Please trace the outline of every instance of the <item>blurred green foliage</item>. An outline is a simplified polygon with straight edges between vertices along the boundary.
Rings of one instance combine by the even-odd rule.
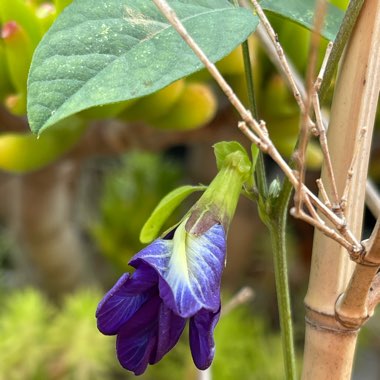
[[[283,380],[283,367],[280,335],[270,330],[262,318],[253,314],[248,306],[240,306],[227,314],[222,316],[215,330],[216,353],[211,369],[212,377],[217,380],[231,380],[235,379],[250,380]],[[147,380],[195,380],[197,376],[188,345],[186,330],[179,343],[158,365],[150,367],[146,374],[142,377]]]
[[[103,336],[96,328],[95,311],[98,303],[102,296],[98,290],[83,290],[67,297],[60,307],[49,303],[37,290],[30,288],[5,294],[0,301],[3,306],[0,315],[0,337],[1,367],[0,380],[106,380],[135,378],[131,374],[120,367],[115,356],[115,338]],[[212,369],[213,377],[218,380],[230,380],[238,378],[244,380],[273,380],[282,379],[282,363],[281,342],[279,334],[271,332],[262,319],[254,315],[247,306],[241,306],[222,317],[215,330],[216,354]],[[197,380],[197,373],[191,358],[186,333],[177,345],[159,364],[150,367],[141,378],[148,380]]]
[[[122,156],[120,167],[109,172],[105,180],[103,194],[100,201],[100,214],[99,219],[94,225],[90,226],[90,230],[101,251],[119,270],[124,271],[129,268],[127,264],[132,255],[139,251],[143,246],[139,239],[140,230],[159,201],[169,192],[179,185],[182,175],[181,164],[160,155],[135,151]],[[176,223],[180,219],[180,209],[167,220],[166,228]]]
[[[83,291],[71,296],[67,297],[61,308],[50,304],[36,289],[27,289],[20,291],[15,291],[3,296],[0,317],[0,341],[1,363],[0,380],[46,380],[50,379],[87,380],[106,379],[118,366],[113,357],[113,340],[102,335],[95,328],[96,323],[94,315],[98,301],[101,297],[100,292],[90,291]]]

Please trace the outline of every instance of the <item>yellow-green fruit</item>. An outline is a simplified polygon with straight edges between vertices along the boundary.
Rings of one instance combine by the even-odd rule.
[[[30,133],[6,133],[0,134],[0,170],[16,173],[23,173],[40,169],[59,158],[65,152],[75,144],[84,132],[84,126],[79,123],[77,118],[71,118],[66,120],[64,125],[54,127],[50,130],[44,133],[38,138],[34,135]]]
[[[225,75],[234,75],[244,73],[244,61],[242,52],[242,48],[239,45],[239,47],[235,49],[229,54],[217,63],[216,65],[220,72]]]
[[[162,89],[152,94],[138,99],[136,103],[125,111],[120,117],[121,118],[128,121],[142,121],[149,122],[164,116],[173,105],[179,98],[184,90],[185,86],[185,80],[179,80]]]
[[[16,23],[21,26],[26,33],[30,39],[32,43],[32,50],[36,47],[43,35],[43,31],[35,13],[34,12],[33,6],[24,0],[0,0],[0,21],[4,24],[11,21]]]
[[[329,0],[330,3],[343,10],[346,10],[347,6],[348,6],[349,0]]]
[[[248,40],[252,74],[253,75],[254,91],[256,99],[256,103],[258,103],[260,95],[262,92],[260,89],[262,77],[261,68],[261,64],[258,53],[258,46],[257,39],[252,37]],[[236,94],[246,107],[249,107],[248,93],[246,80],[244,67],[243,65],[243,70],[239,73],[234,74],[226,73],[226,79]]]
[[[26,93],[26,89],[28,73],[33,51],[32,43],[28,35],[20,24],[13,21],[9,21],[2,26],[1,34],[4,44],[5,54],[8,66],[10,77],[14,87],[19,93],[24,94]]]
[[[13,114],[20,116],[22,116],[26,114],[26,98],[25,94],[13,94],[6,96],[4,103],[6,108]]]
[[[78,117],[79,116],[86,120],[98,120],[114,118],[116,117],[130,107],[136,102],[136,99],[129,100],[116,103],[109,104],[102,106],[98,106],[87,109],[78,113]]]
[[[264,119],[268,121],[278,118],[290,117],[298,114],[299,110],[297,105],[290,91],[280,75],[274,74],[267,83],[266,87],[264,91],[264,100],[262,110]]]
[[[13,91],[12,84],[11,85],[9,74],[7,62],[6,63],[5,49],[2,41],[0,39],[0,101],[8,94]]]
[[[54,0],[54,2],[57,12],[57,14],[61,13],[65,7],[69,5],[72,1],[73,0]]]
[[[267,123],[266,125],[269,132],[271,138],[275,143],[279,142],[283,140],[293,139],[295,142],[299,133],[299,127],[300,119],[298,114],[295,115],[290,117],[284,118],[286,117],[280,118],[272,119],[265,119]]]
[[[308,62],[308,56],[310,40],[310,33],[307,29],[297,24],[290,22],[283,22],[282,26],[278,33],[279,39],[286,54],[294,64],[300,72],[305,72]]]
[[[57,13],[54,5],[49,3],[42,3],[35,9],[35,13],[38,19],[41,26],[41,28],[44,34],[47,30],[48,30],[53,23],[57,15]]]
[[[201,127],[212,120],[216,113],[217,109],[217,101],[215,96],[210,87],[202,83],[188,83],[180,97],[165,116],[152,122],[152,126],[164,129],[179,130],[184,130],[193,129]]]
[[[306,157],[306,164],[309,169],[315,170],[319,170],[321,166],[323,159],[323,155],[318,143],[314,142],[315,141],[310,141],[307,148]],[[281,154],[289,158],[292,153],[296,142],[296,138],[281,139],[275,142],[275,145]]]

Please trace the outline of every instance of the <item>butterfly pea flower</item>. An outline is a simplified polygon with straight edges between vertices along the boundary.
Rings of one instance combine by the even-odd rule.
[[[179,224],[163,237],[158,238],[134,256],[129,263],[135,270],[134,274],[125,273],[105,296],[99,305],[96,313],[98,328],[105,335],[117,335],[116,348],[118,358],[122,366],[138,375],[142,374],[149,364],[155,364],[176,345],[188,321],[189,324],[189,342],[194,364],[201,370],[208,368],[213,360],[215,348],[213,332],[219,318],[221,309],[220,292],[221,278],[226,256],[226,233],[235,210],[242,186],[250,170],[250,161],[240,150],[227,155],[219,172],[202,196],[190,210]]]

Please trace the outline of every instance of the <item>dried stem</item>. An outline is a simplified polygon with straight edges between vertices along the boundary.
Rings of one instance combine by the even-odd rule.
[[[340,208],[344,211],[345,207],[346,207],[352,180],[355,164],[359,155],[360,151],[362,148],[362,146],[366,132],[367,132],[365,127],[364,126],[359,133],[359,137],[357,142],[355,145],[351,163],[349,169],[347,173],[347,177],[345,185],[343,192],[343,194],[340,201]]]
[[[330,208],[332,207],[331,203],[329,199],[323,183],[321,179],[317,179],[316,181],[320,194],[321,197],[324,202],[328,208]]]
[[[341,202],[340,202],[337,189],[335,177],[333,169],[330,155],[327,140],[326,129],[324,125],[318,97],[317,88],[315,88],[312,95],[312,101],[316,119],[316,123],[320,144],[323,154],[328,176],[332,190],[333,203],[332,208],[334,210],[339,210],[340,208],[339,206]],[[319,85],[316,82],[316,87]]]
[[[297,147],[294,156],[297,157],[296,164],[297,162],[299,177],[299,187],[295,194],[295,200],[296,208],[301,209],[303,200],[301,189],[301,184],[304,183],[306,167],[306,152],[310,137],[310,133],[313,126],[310,121],[310,112],[312,104],[313,94],[315,90],[313,84],[316,68],[317,54],[320,41],[320,37],[317,33],[322,28],[326,7],[326,2],[323,0],[317,0],[314,20],[314,26],[312,34],[308,60],[309,62],[306,77],[307,90],[304,110],[301,109],[300,129]]]
[[[308,93],[313,95],[308,97],[303,85],[302,91],[297,87],[296,82],[303,84],[300,79],[296,80],[293,74],[294,72],[288,62],[284,52],[277,47],[279,44],[275,33],[264,13],[256,0],[251,0],[260,19],[263,24],[274,49],[271,49],[276,56],[277,60],[282,72],[286,78],[298,104],[302,103],[301,111],[302,115],[302,125],[305,125],[301,129],[299,141],[299,146],[295,155],[298,166],[298,184],[295,196],[297,210],[294,215],[299,215],[302,204],[304,192],[300,190],[303,185],[305,153],[310,129],[315,130],[314,124],[309,117],[310,100],[314,98],[315,109],[315,113],[319,123],[318,127],[322,149],[326,162],[329,164],[328,177],[331,184],[334,200],[332,211],[340,210],[339,205],[340,204],[330,157],[326,137],[326,129],[323,125],[323,120],[319,105],[318,96],[316,92],[319,88],[320,82],[319,78],[323,76],[324,69],[332,48],[332,46],[328,44],[323,64],[315,84],[312,84],[312,76],[315,70],[316,55],[318,38],[317,34],[313,34],[313,44],[311,61],[314,62],[311,69],[308,70],[308,81],[310,84]],[[320,4],[315,21],[315,29],[320,30],[323,20],[325,2]],[[322,212],[330,219],[329,213]],[[297,96],[302,93],[305,95],[300,98]],[[353,242],[357,245],[357,240],[353,238]],[[343,220],[342,225],[346,225]]]
[[[350,22],[351,26],[349,31],[346,26],[342,26],[342,30],[345,30],[344,34],[344,38],[337,38],[336,41],[339,40],[339,47],[337,50],[334,44],[326,62],[326,70],[324,70],[324,74],[322,84],[328,82],[326,72],[329,67],[335,66],[334,62],[338,60],[342,52],[352,28],[353,24],[352,20],[356,20],[358,13],[363,2],[363,0],[359,0],[355,1],[351,1],[348,9],[346,15],[351,14],[351,20]],[[278,56],[274,47],[269,37],[263,27],[259,25],[256,32],[268,56],[288,85],[291,88],[287,74],[283,67],[282,62]],[[366,195],[366,203],[375,217],[380,216],[380,195],[372,183],[367,180]],[[288,65],[291,76],[296,84],[303,101],[306,99],[306,90],[305,85],[300,75],[292,63],[287,59]],[[328,126],[328,118],[324,115],[322,115],[323,124]],[[321,93],[321,91],[318,87],[319,78],[317,78],[316,83],[318,92]],[[330,47],[328,46],[326,50],[326,57]]]
[[[302,99],[301,95],[291,73],[291,71],[284,53],[282,48],[278,40],[278,37],[262,9],[256,0],[251,0],[257,14],[261,22],[268,34],[276,50],[278,56],[284,69],[284,71],[289,81],[290,87],[292,88],[293,94],[300,108],[301,112],[305,112],[305,106]]]
[[[232,311],[237,307],[243,304],[248,302],[254,298],[255,294],[254,290],[250,287],[249,286],[245,286],[239,291],[224,305],[222,309],[221,316],[222,317],[226,315]]]
[[[269,154],[272,158],[279,166],[295,188],[298,187],[299,182],[293,171],[279,153],[269,138],[267,131],[263,124],[258,123],[252,116],[250,112],[246,109],[213,63],[207,57],[190,35],[188,33],[174,11],[165,0],[153,0],[156,5],[184,40],[189,45],[217,82],[228,98],[231,103],[236,109],[244,121],[239,124],[239,129],[254,143],[265,153]],[[350,252],[356,252],[361,250],[360,244],[351,233],[347,230],[345,221],[339,218],[320,201],[307,187],[302,184],[302,191],[309,197],[312,202],[337,228],[340,231],[348,232],[348,236],[352,244],[349,249]],[[322,226],[320,226],[322,231],[326,229]],[[341,241],[341,238],[336,241]]]

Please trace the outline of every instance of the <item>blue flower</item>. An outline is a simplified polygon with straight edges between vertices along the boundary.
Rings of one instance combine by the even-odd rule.
[[[200,370],[210,367],[214,354],[214,345],[213,332],[220,315],[220,287],[226,252],[226,233],[235,211],[243,184],[249,178],[251,171],[251,163],[244,149],[236,142],[224,142],[214,145],[219,172],[207,189],[186,215],[179,225],[163,238],[156,239],[148,246],[133,257],[129,264],[137,270],[132,275],[124,274],[117,283],[106,295],[99,305],[96,313],[99,331],[108,335],[117,335],[117,356],[122,366],[138,375],[143,373],[149,364],[155,364],[176,345],[184,329],[185,325],[189,319],[189,340],[194,363]]]
[[[210,367],[214,354],[214,345],[213,332],[220,315],[220,287],[222,271],[224,266],[226,247],[225,228],[220,224],[215,222],[207,225],[207,230],[202,229],[201,233],[194,233],[195,229],[186,230],[186,224],[189,219],[185,219],[175,230],[164,238],[157,239],[133,257],[129,264],[136,269],[132,275],[124,274],[99,304],[96,314],[99,331],[107,335],[117,335],[117,356],[122,366],[138,375],[142,374],[149,364],[155,364],[176,345],[189,319],[189,341],[194,363],[200,370]]]

